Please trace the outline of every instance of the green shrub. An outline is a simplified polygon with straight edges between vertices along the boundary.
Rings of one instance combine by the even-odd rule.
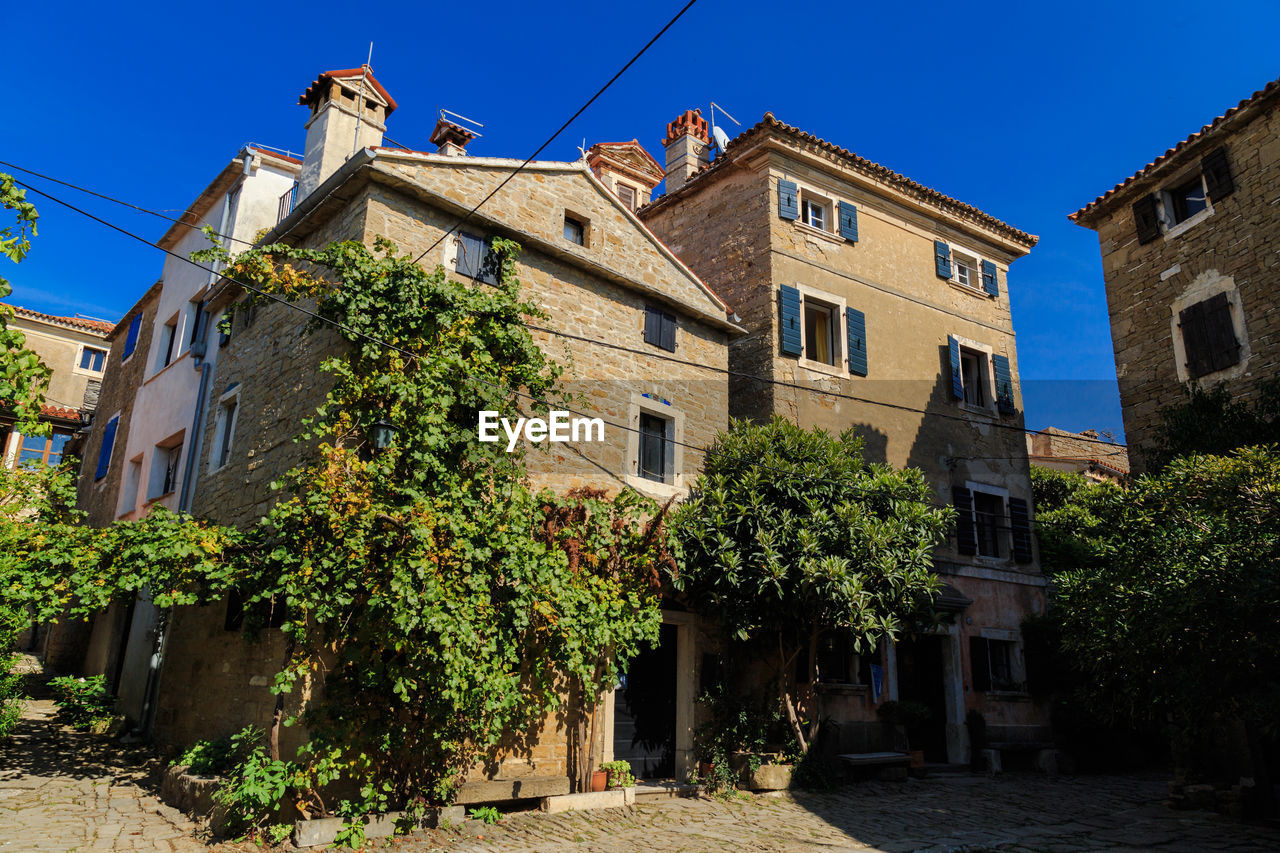
[[[486,806],[471,809],[469,813],[472,818],[481,822],[487,825],[493,825],[501,821],[502,815],[495,806]]]
[[[22,710],[22,677],[13,670],[19,656],[15,654],[5,654],[0,651],[0,740],[9,737],[21,716]]]
[[[294,781],[298,769],[292,763],[270,758],[262,744],[263,732],[251,726],[232,736],[229,741],[232,764],[223,782],[214,795],[215,802],[226,809],[230,830],[257,839],[267,836],[274,837],[273,822],[285,793]]]
[[[59,707],[61,716],[67,724],[79,730],[89,730],[96,724],[108,721],[114,716],[115,699],[106,689],[105,676],[99,675],[86,678],[82,677],[64,676],[51,679],[48,684],[54,695],[54,701]]]
[[[185,766],[187,773],[197,775],[221,775],[229,769],[233,760],[234,752],[230,738],[221,738],[213,740],[199,740],[186,749],[182,754],[171,762],[171,766]]]
[[[602,763],[600,769],[606,771],[608,775],[607,787],[612,788],[628,787],[634,785],[636,781],[629,763],[625,759]]]

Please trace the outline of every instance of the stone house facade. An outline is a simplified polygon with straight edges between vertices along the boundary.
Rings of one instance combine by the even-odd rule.
[[[1096,430],[1085,430],[1079,434],[1051,427],[1026,435],[1028,457],[1031,464],[1071,473],[1079,473],[1092,481],[1121,483],[1128,478],[1130,471],[1128,451],[1125,445],[1107,443]]]
[[[1275,378],[1280,364],[1280,313],[1274,309],[1280,289],[1276,276],[1280,229],[1274,206],[1280,186],[1280,82],[1275,80],[1159,156],[1140,170],[1070,216],[1071,220],[1098,233],[1126,437],[1133,449],[1133,471],[1143,473],[1142,445],[1149,444],[1162,407],[1178,402],[1188,382],[1204,387],[1225,383],[1237,398],[1253,398],[1263,381]]]
[[[549,314],[532,334],[549,356],[565,365],[566,387],[604,421],[604,440],[575,444],[540,444],[527,457],[532,484],[562,491],[589,484],[612,493],[628,487],[662,500],[685,493],[702,460],[684,446],[705,447],[729,421],[728,385],[721,376],[664,361],[667,353],[722,372],[728,368],[728,340],[739,333],[726,304],[643,225],[633,210],[661,179],[661,171],[635,142],[595,150],[588,161],[522,163],[518,160],[470,155],[471,133],[442,119],[432,137],[438,151],[422,152],[380,146],[381,133],[396,103],[366,69],[322,73],[299,101],[312,110],[296,207],[262,239],[316,248],[336,240],[389,239],[429,268],[441,264],[450,274],[484,287],[483,256],[492,237],[512,238],[522,246],[516,273],[527,295]],[[249,525],[266,513],[277,497],[269,484],[300,461],[307,448],[292,441],[329,389],[318,363],[344,346],[334,333],[303,333],[307,319],[286,305],[262,304],[254,312],[240,312],[219,351],[193,450],[198,475],[191,510],[224,524]],[[155,734],[164,741],[181,744],[269,722],[275,699],[267,688],[284,652],[280,635],[269,634],[250,646],[229,624],[228,607],[178,609],[167,633]],[[567,733],[552,718],[531,750],[500,755],[489,772],[477,772],[459,796],[464,803],[561,793],[568,791]],[[695,625],[688,613],[665,613],[681,662],[672,747],[675,770],[691,766]],[[614,696],[607,696],[595,754],[606,761],[613,753]],[[215,320],[241,293],[226,282],[209,304]],[[352,154],[353,110],[358,114],[360,147]],[[288,728],[283,747],[297,746],[298,731]],[[467,213],[505,180],[506,184],[477,211]],[[629,201],[620,183],[636,191]]]
[[[957,507],[957,532],[936,552],[936,565],[947,586],[939,607],[953,611],[951,625],[935,634],[889,646],[859,660],[835,637],[825,643],[826,677],[813,688],[840,730],[832,748],[849,753],[878,748],[876,707],[886,699],[917,699],[932,708],[932,720],[919,737],[930,761],[968,761],[967,711],[984,713],[991,741],[1030,744],[1049,741],[1047,710],[1027,696],[1020,627],[1024,618],[1043,609],[1045,584],[1031,534],[1030,487],[1008,282],[1008,266],[1035,246],[1035,237],[767,114],[711,159],[710,130],[699,112],[689,111],[668,125],[665,138],[667,194],[640,210],[641,219],[737,310],[748,334],[731,342],[731,415],[752,420],[781,415],[805,427],[860,431],[869,460],[919,468],[933,487],[936,505]]]

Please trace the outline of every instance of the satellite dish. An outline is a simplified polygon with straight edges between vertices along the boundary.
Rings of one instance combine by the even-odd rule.
[[[712,130],[713,137],[717,145],[721,151],[724,151],[729,143],[729,138],[725,132],[719,127],[713,125]]]

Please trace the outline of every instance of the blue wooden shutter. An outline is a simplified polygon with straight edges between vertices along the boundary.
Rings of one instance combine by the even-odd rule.
[[[801,301],[800,294],[797,288],[783,284],[780,288],[780,327],[781,349],[782,353],[793,356],[800,356],[802,352],[801,321]]]
[[[100,480],[107,474],[113,450],[113,446],[118,424],[118,416],[110,419],[106,425],[103,432],[102,443],[100,447],[95,475],[95,480]]]
[[[854,204],[847,202],[839,202],[839,227],[841,236],[849,242],[858,242],[857,208]]]
[[[483,240],[477,236],[465,233],[459,233],[457,239],[457,252],[455,268],[459,275],[475,279],[479,277],[483,259]]]
[[[950,279],[952,274],[950,255],[950,250],[948,244],[939,240],[935,240],[935,266],[937,276],[946,279]]]
[[[1010,361],[1006,356],[995,353],[992,357],[996,386],[996,398],[999,410],[1002,414],[1013,414],[1015,410]]]
[[[139,335],[142,318],[141,312],[132,318],[127,333],[122,358],[127,358],[132,354],[136,347]]]
[[[961,486],[952,486],[953,504],[957,512],[957,547],[960,554],[965,555],[975,555],[977,548],[976,531],[974,526],[973,503],[971,490]]]
[[[848,353],[849,369],[851,373],[865,377],[868,373],[868,365],[866,335],[866,323],[864,313],[852,308],[846,308],[847,333],[848,337]]]
[[[778,179],[778,194],[779,214],[780,218],[788,220],[795,220],[799,219],[798,188],[794,182]]]
[[[647,305],[645,309],[645,314],[643,338],[645,343],[656,346],[660,346],[661,340],[661,336],[662,314],[661,310]]]
[[[1016,562],[1025,563],[1032,561],[1032,550],[1029,511],[1027,500],[1016,498],[1009,498],[1009,505],[1013,555]]]
[[[981,265],[983,290],[990,295],[995,297],[999,297],[999,288],[996,265],[991,261],[983,260]]]
[[[964,400],[964,393],[960,354],[960,348],[958,340],[955,336],[949,336],[948,340],[951,376],[951,382],[952,394],[956,399]]]

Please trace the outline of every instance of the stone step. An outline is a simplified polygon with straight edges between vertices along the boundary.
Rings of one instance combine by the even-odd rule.
[[[697,797],[700,792],[699,786],[671,781],[639,781],[636,786],[635,793],[635,802],[638,803],[657,801],[674,798],[689,797]]]

